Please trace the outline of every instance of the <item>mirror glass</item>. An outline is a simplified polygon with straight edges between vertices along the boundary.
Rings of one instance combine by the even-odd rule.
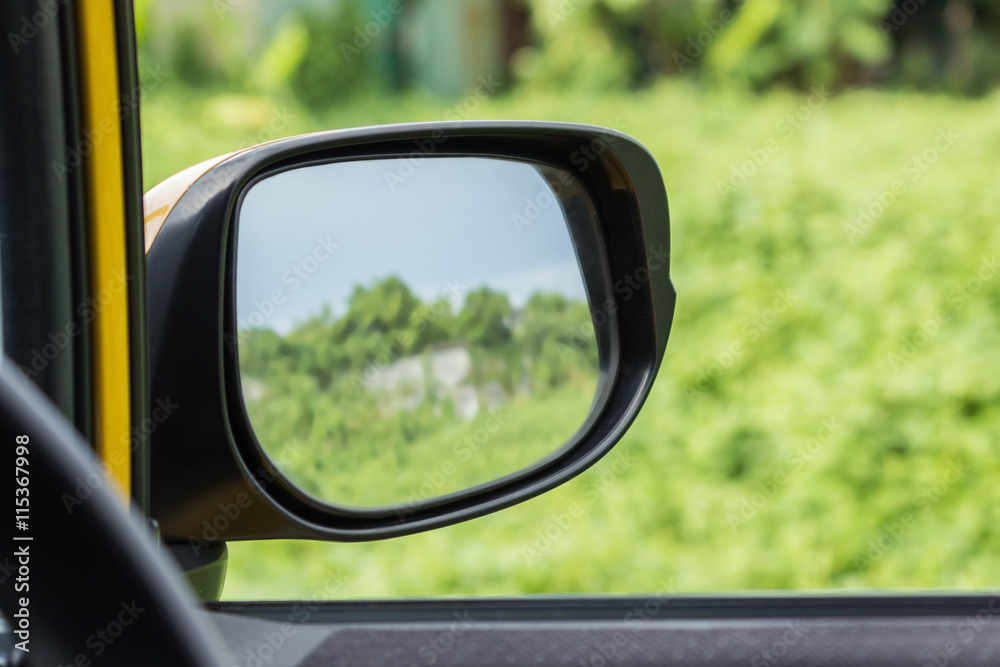
[[[518,471],[552,454],[569,440],[589,416],[599,377],[598,349],[584,283],[566,214],[593,216],[584,191],[569,173],[534,163],[494,158],[456,157],[409,157],[328,163],[297,168],[266,177],[249,187],[239,210],[236,268],[237,333],[226,338],[238,348],[243,399],[258,442],[278,470],[306,493],[336,505],[410,507],[428,499],[479,485]]]

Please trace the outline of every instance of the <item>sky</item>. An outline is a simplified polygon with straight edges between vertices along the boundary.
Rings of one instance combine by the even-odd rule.
[[[522,306],[535,291],[558,292],[573,300],[586,301],[584,285],[564,215],[550,186],[532,163],[492,158],[442,156],[411,163],[409,158],[374,159],[306,166],[267,177],[249,188],[238,214],[236,283],[238,327],[267,327],[283,333],[329,304],[336,316],[343,314],[354,285],[368,286],[392,274],[399,277],[426,302],[451,293],[456,313],[466,293],[483,285],[507,294],[515,308]]]

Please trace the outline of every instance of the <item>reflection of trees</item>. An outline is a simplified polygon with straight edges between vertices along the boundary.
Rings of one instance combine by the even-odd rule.
[[[512,311],[508,298],[504,294],[493,291],[485,286],[468,294],[458,320],[458,332],[462,338],[472,344],[488,348],[496,348],[510,340],[512,335],[509,325]]]
[[[399,462],[411,455],[405,448],[422,437],[475,418],[478,413],[526,395],[534,399],[561,386],[576,382],[592,390],[599,361],[587,306],[556,294],[535,293],[520,311],[513,310],[507,295],[484,286],[468,293],[456,316],[447,298],[425,304],[400,278],[391,275],[369,287],[356,286],[348,302],[347,311],[338,319],[327,306],[283,336],[267,329],[255,329],[245,333],[238,348],[246,398],[258,440],[265,446],[300,437],[320,459],[348,451],[358,457],[390,455]]]
[[[369,290],[356,285],[348,303],[348,312],[336,323],[333,332],[337,342],[342,343],[349,337],[356,334],[368,335],[380,333],[385,334],[407,327],[414,312],[420,301],[398,277],[390,276]]]
[[[284,336],[267,329],[254,329],[244,335],[239,349],[242,374],[263,380],[274,376],[295,375],[311,378],[320,390],[336,390],[346,377],[355,376],[367,385],[369,376],[404,358],[438,347],[460,345],[470,348],[476,371],[484,382],[495,378],[509,391],[515,386],[517,370],[525,365],[564,366],[563,380],[570,369],[596,368],[597,354],[587,306],[558,294],[535,293],[521,310],[514,312],[507,295],[484,286],[469,293],[456,316],[448,299],[441,298],[425,305],[399,277],[390,276],[368,288],[356,285],[343,315],[336,319],[328,305]],[[543,373],[547,385],[553,385],[551,368]]]

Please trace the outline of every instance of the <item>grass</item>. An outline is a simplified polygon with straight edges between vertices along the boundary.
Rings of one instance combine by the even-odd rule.
[[[961,588],[994,586],[1000,545],[1000,371],[995,352],[1000,320],[1000,171],[1000,94],[975,100],[864,90],[826,99],[775,92],[760,96],[738,90],[702,90],[675,80],[643,92],[599,97],[547,92],[501,94],[479,105],[468,117],[565,120],[613,126],[643,141],[660,163],[671,201],[672,274],[680,299],[664,367],[640,417],[613,453],[587,473],[545,496],[466,524],[380,543],[338,544],[278,542],[234,544],[225,595],[229,599],[612,593],[675,590],[697,592],[767,589]],[[267,139],[269,123],[282,135],[380,123],[438,119],[465,109],[462,100],[443,102],[415,96],[361,100],[315,115],[283,100],[205,96],[165,89],[153,92],[143,106],[146,177],[150,184],[207,157]]]

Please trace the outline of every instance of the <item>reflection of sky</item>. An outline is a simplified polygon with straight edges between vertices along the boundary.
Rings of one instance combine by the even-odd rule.
[[[407,160],[380,159],[304,167],[272,176],[254,185],[248,192],[240,210],[237,269],[237,303],[239,319],[284,332],[328,303],[336,315],[342,314],[355,284],[367,286],[391,274],[397,275],[426,302],[444,294],[449,280],[468,291],[484,284],[507,294],[517,308],[535,291],[558,292],[576,300],[585,301],[584,288],[563,214],[549,186],[532,165],[499,159],[432,157],[413,167],[411,175],[391,189],[386,174],[410,173]],[[532,223],[518,231],[511,216],[528,216],[528,202],[543,193],[541,203],[551,202]],[[276,289],[281,292],[280,303],[262,324],[259,314],[271,310],[267,302]],[[324,246],[339,245],[327,260]]]

